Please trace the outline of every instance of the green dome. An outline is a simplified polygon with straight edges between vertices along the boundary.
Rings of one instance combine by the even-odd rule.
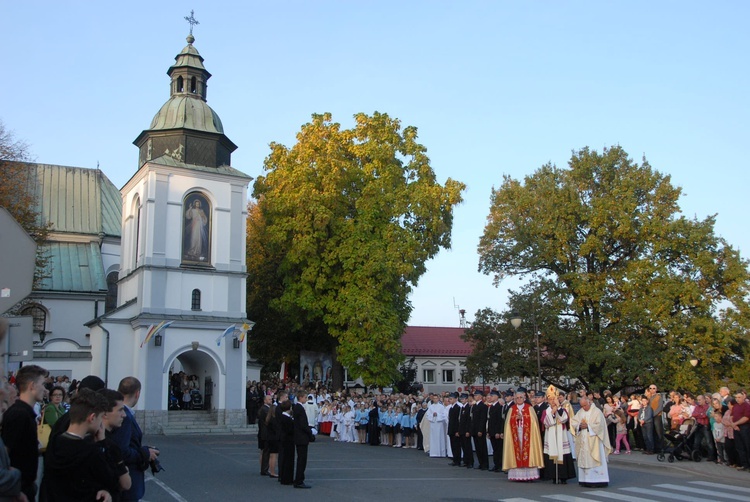
[[[149,130],[163,130],[183,128],[213,133],[224,134],[223,125],[218,115],[204,100],[188,95],[174,95],[165,103],[154,117],[150,126]]]

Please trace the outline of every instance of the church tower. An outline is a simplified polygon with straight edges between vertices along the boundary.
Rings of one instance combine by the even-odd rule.
[[[118,288],[118,308],[91,323],[93,370],[95,374],[106,375],[109,386],[114,388],[122,377],[133,375],[141,380],[143,388],[137,409],[143,414],[139,418],[147,431],[158,432],[168,428],[168,407],[172,391],[168,376],[171,370],[197,375],[204,404],[219,426],[243,426],[245,422],[245,395],[247,351],[239,331],[233,332],[230,327],[246,325],[246,243],[247,187],[252,178],[231,167],[231,153],[237,148],[225,134],[219,115],[207,105],[207,82],[211,75],[204,67],[203,59],[195,47],[191,28],[187,43],[169,69],[169,98],[153,118],[149,128],[140,133],[134,142],[139,150],[138,170],[122,189],[122,244]],[[150,327],[172,321],[168,328],[144,343]]]

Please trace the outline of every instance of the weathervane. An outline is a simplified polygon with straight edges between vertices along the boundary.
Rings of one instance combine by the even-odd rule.
[[[193,34],[193,27],[196,25],[200,24],[194,17],[194,10],[191,10],[190,16],[185,16],[184,18],[190,25],[190,36],[194,35]]]

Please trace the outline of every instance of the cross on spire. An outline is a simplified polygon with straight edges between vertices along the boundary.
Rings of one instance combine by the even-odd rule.
[[[193,27],[196,25],[201,24],[195,19],[194,14],[194,10],[191,10],[190,16],[185,16],[184,18],[190,25],[190,36],[194,35],[193,34]]]

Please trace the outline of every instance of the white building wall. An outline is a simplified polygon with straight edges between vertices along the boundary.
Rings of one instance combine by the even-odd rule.
[[[46,329],[48,338],[59,338],[70,339],[80,346],[88,346],[90,342],[86,335],[90,332],[84,324],[95,317],[97,301],[99,302],[99,314],[103,314],[104,304],[104,295],[99,298],[91,297],[76,297],[72,295],[68,297],[43,298],[36,301],[48,311]]]
[[[422,383],[425,392],[455,392],[460,388],[463,390],[472,387],[481,387],[483,383],[481,377],[472,382],[465,382],[461,380],[462,372],[466,370],[464,363],[466,357],[415,357],[415,364],[417,372],[416,377],[417,382]],[[519,384],[529,386],[531,382],[527,379],[520,379],[494,380],[488,379],[483,382],[486,387],[496,388],[503,391],[512,388],[516,388]],[[453,383],[443,380],[443,369],[452,369],[454,377]],[[435,375],[433,383],[424,381],[424,370],[433,370]]]
[[[75,379],[79,381],[84,377],[91,374],[90,365],[91,361],[86,359],[78,360],[46,359],[40,359],[33,362],[33,363],[41,366],[44,368],[54,377],[62,375],[67,375],[71,380]]]
[[[102,243],[101,247],[101,251],[103,266],[106,275],[113,271],[119,272],[120,268],[120,252],[121,250],[120,239],[105,238]]]

